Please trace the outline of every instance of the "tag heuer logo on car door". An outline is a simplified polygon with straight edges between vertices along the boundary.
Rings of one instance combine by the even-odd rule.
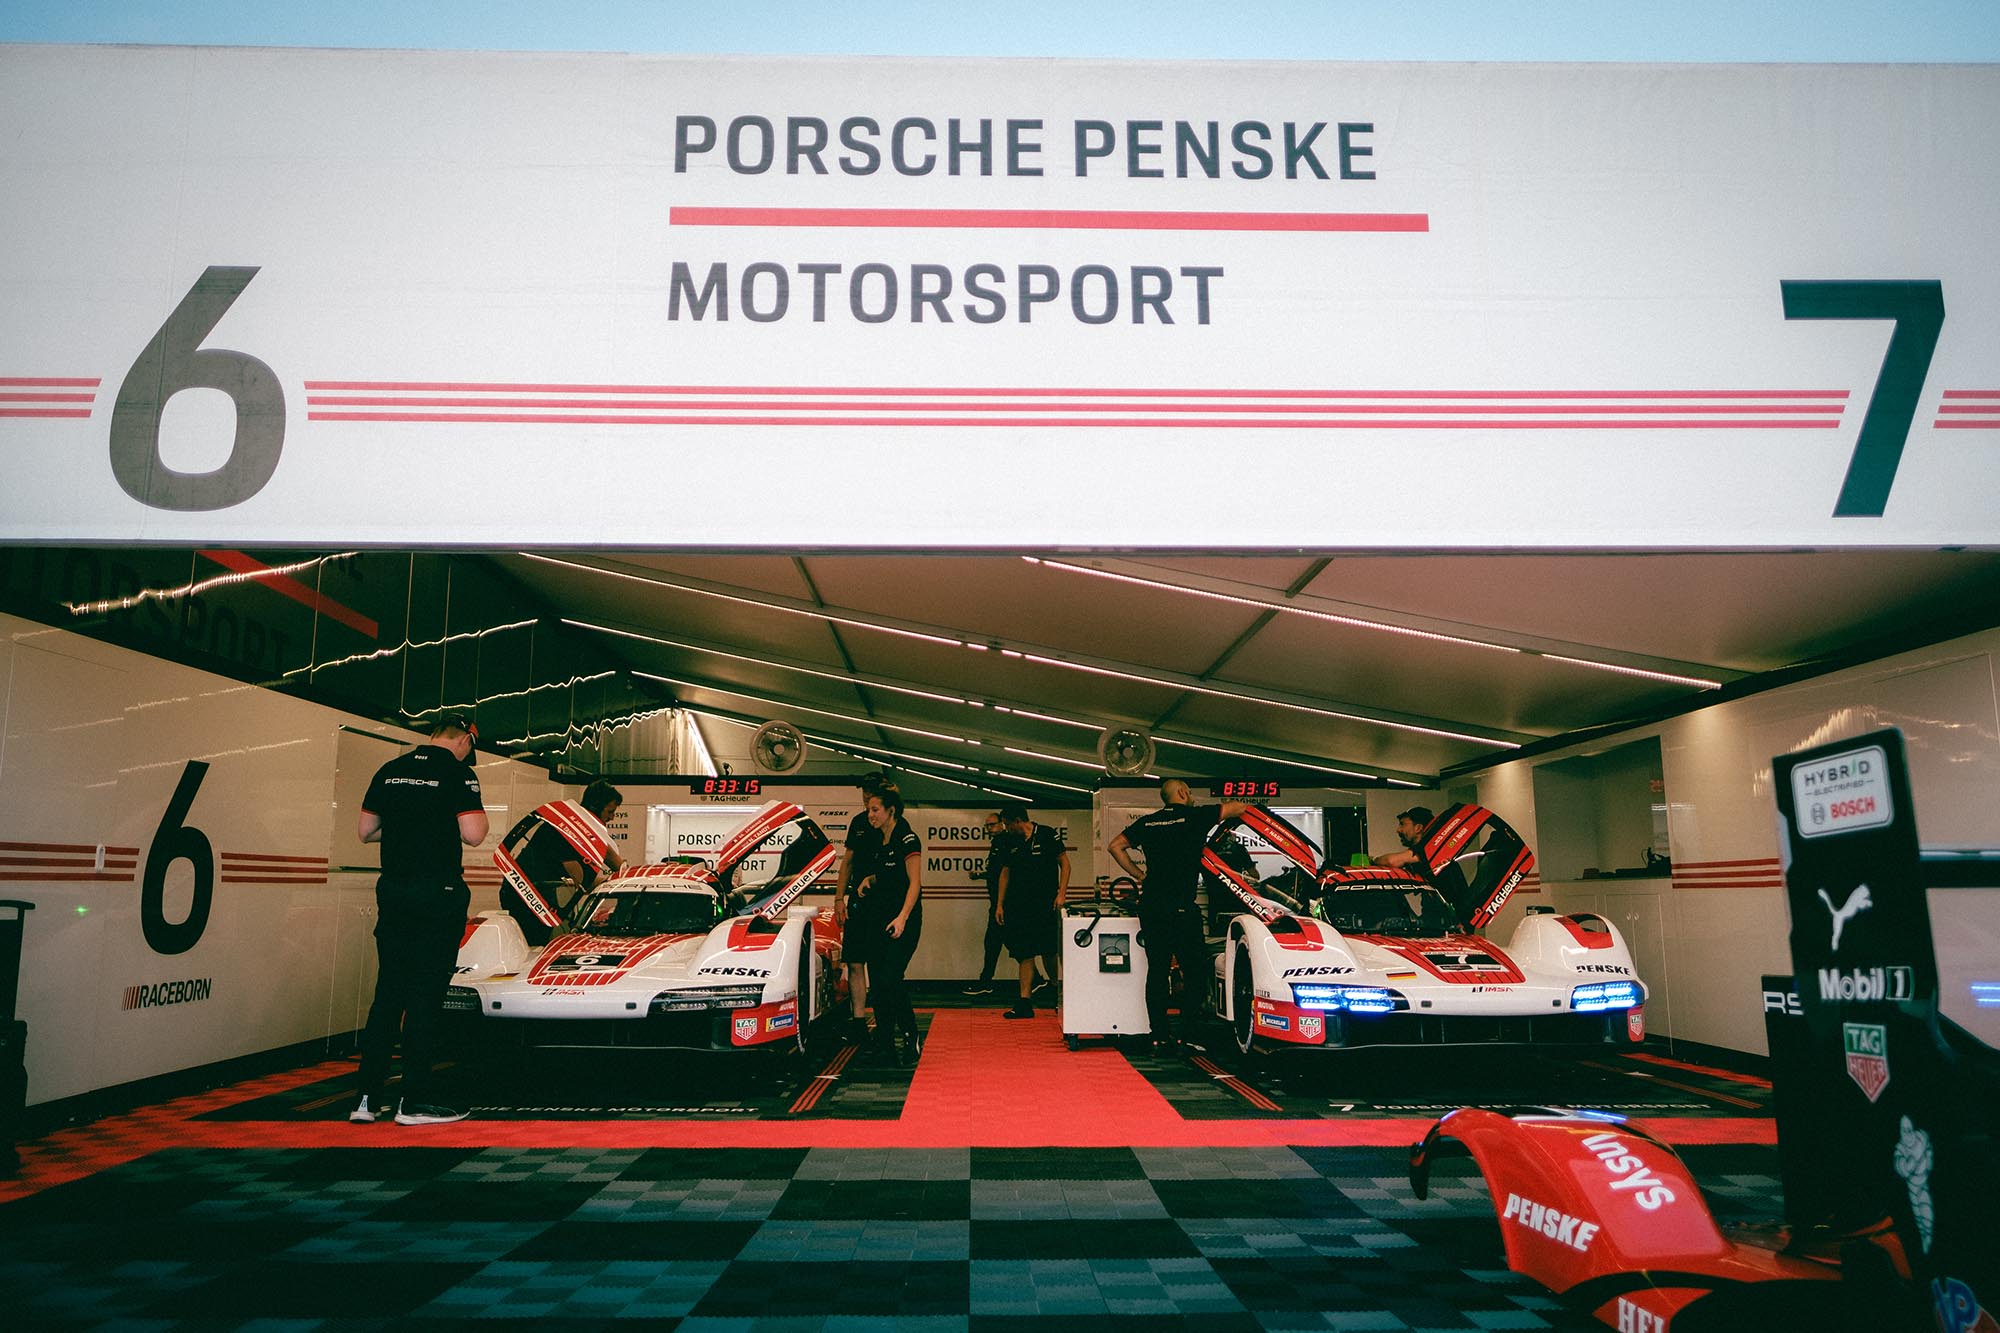
[[[1880,1025],[1845,1023],[1843,1029],[1847,1073],[1872,1103],[1876,1101],[1889,1080],[1890,1074],[1886,1053],[1886,1030]]]

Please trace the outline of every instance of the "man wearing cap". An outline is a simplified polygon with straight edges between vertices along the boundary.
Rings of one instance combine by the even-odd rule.
[[[376,991],[363,1034],[359,1102],[347,1118],[367,1124],[391,1113],[382,1097],[400,1028],[403,1053],[403,1087],[394,1115],[397,1124],[420,1125],[462,1120],[467,1113],[432,1104],[426,1097],[437,1027],[469,906],[469,892],[463,877],[461,847],[479,845],[490,831],[478,780],[469,763],[478,736],[471,719],[448,713],[433,728],[428,742],[380,767],[363,798],[356,832],[364,843],[381,843],[381,874],[377,884],[378,921],[375,930],[378,959]]]
[[[1421,845],[1423,829],[1433,820],[1433,813],[1428,807],[1414,806],[1398,814],[1396,829],[1402,848],[1375,856],[1372,863],[1378,866],[1409,867],[1418,860],[1416,849]]]
[[[1005,1018],[1032,1018],[1036,958],[1041,958],[1050,977],[1059,978],[1060,903],[1065,899],[1070,875],[1070,864],[1062,831],[1031,821],[1024,805],[1010,802],[998,813],[1009,839],[995,845],[1000,867],[994,917],[1004,931],[1006,947],[1019,966],[1019,995]]]

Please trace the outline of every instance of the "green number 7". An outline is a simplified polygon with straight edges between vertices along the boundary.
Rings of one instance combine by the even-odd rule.
[[[1785,319],[1889,319],[1894,327],[1833,514],[1837,516],[1880,517],[1883,513],[1945,316],[1939,280],[1893,281],[1786,280],[1780,282]]]

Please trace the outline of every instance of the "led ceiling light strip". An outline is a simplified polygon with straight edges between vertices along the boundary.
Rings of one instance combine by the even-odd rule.
[[[1004,648],[1001,654],[1034,663],[1241,701],[1248,701],[1305,713],[1506,749],[1520,748],[1520,743],[1472,735],[1445,729],[1372,717],[1278,699],[1252,696],[1186,681],[1167,679],[1111,668],[1102,667]]]
[[[1454,644],[1467,647],[1541,657],[1586,668],[1680,684],[1699,689],[1721,688],[1720,681],[1558,654],[1325,611],[1286,602],[1232,594],[1060,561],[1023,555],[1023,561],[1052,569],[1191,596],[1241,605],[1358,628]]]
[[[419,642],[406,639],[397,645],[354,654],[320,663],[311,663],[284,671],[282,677],[290,677],[357,663],[391,657],[411,649],[443,646],[450,643],[479,638],[492,634],[533,626],[539,622],[535,619],[528,619],[494,626],[475,631],[463,631],[447,634],[437,639]]]
[[[929,756],[916,755],[881,747],[868,747],[807,732],[805,736],[811,745],[853,758],[862,758],[879,764],[898,759],[905,761],[906,770],[924,777],[1011,799],[1023,800],[1030,799],[1023,794],[958,780],[945,775],[907,767],[911,763],[943,766],[967,773],[993,773],[1005,781],[1017,781],[1081,792],[1085,789],[958,763]],[[687,711],[746,729],[753,729],[759,725],[715,710],[695,705],[682,705]]]
[[[813,707],[786,700],[778,700],[721,685],[647,672],[633,671],[634,676],[692,689],[747,699],[772,707],[816,714],[860,725],[901,732],[964,745],[980,745],[979,740],[866,718]]]
[[[608,670],[583,676],[574,676],[565,681],[551,681],[521,689],[484,696],[467,703],[449,703],[418,711],[399,710],[402,717],[414,720],[442,713],[472,711],[482,704],[526,696],[539,692],[572,688],[577,685],[616,676],[618,672]]]
[[[965,706],[1040,722],[1096,732],[1118,723],[1074,719],[995,701],[988,702],[921,689],[857,673],[832,672],[767,657],[751,656],[693,641],[672,638],[595,622],[566,618],[560,623],[594,632],[706,654],[763,667],[789,671],[843,684],[855,685]],[[1202,749],[1348,777],[1422,785],[1384,774],[1314,764],[1194,742],[1178,742],[1161,734],[1155,739]],[[1063,759],[1058,761],[1075,764],[1080,761]]]
[[[1105,771],[1101,763],[1084,761],[1032,749],[1010,746],[1002,746],[1006,752],[1101,772]],[[1155,774],[1145,774],[1146,777],[1157,778]]]
[[[217,587],[289,576],[330,562],[355,556],[358,552],[348,551],[311,558],[286,565],[220,574],[173,588],[147,588],[123,597],[84,603],[63,602],[64,608],[74,615],[81,616],[134,608],[150,600],[175,600],[199,594]]]
[[[1209,686],[1190,678],[1154,676],[1127,670],[1120,666],[1101,666],[1005,646],[996,641],[990,645],[1004,656],[1182,691],[1191,691],[1245,703],[1257,703],[1369,725],[1374,725],[1506,749],[1519,748],[1520,741],[1472,734],[1348,710],[1331,709],[1292,701],[1271,693]],[[649,576],[527,552],[516,552],[521,558],[656,587],[719,598],[735,603],[949,645],[987,652],[989,643],[888,625],[879,621],[797,604],[795,599],[744,595],[665,575]]]
[[[564,618],[562,624],[616,636],[712,655],[765,667],[773,667],[851,685],[856,684],[927,699],[973,707],[985,707],[982,701],[895,684],[857,674],[826,671],[735,652],[711,646],[579,620]]]
[[[1312,618],[1353,627],[1495,651],[1518,653],[1524,651],[1517,647],[1318,610],[1289,603],[1226,593],[1031,556],[1021,556],[1024,561],[1049,568],[1124,583],[1287,614]]]
[[[1721,682],[1657,671],[1572,657],[1551,653],[1539,653],[1545,659],[1597,670],[1677,684],[1703,689],[1720,688]]]
[[[750,606],[943,645],[985,651],[987,645],[960,638],[892,626],[865,619],[844,616],[829,610],[788,605],[780,600],[751,597],[664,576],[650,577],[524,551],[516,553],[522,558],[567,568]]]

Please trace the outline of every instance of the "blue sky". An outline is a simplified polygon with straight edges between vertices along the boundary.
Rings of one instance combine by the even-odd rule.
[[[176,0],[8,0],[0,6],[0,41],[724,53],[1047,56],[1200,59],[1755,61],[2000,61],[2000,0],[1367,0],[1209,0],[1121,0],[954,5],[904,0],[844,4],[793,0],[731,0],[696,4],[662,0]]]

